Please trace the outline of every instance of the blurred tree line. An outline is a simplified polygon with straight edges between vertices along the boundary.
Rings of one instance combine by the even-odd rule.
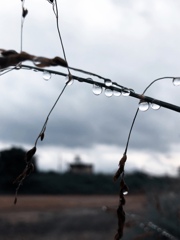
[[[18,194],[88,194],[117,194],[119,190],[119,182],[113,183],[113,175],[97,174],[78,174],[67,172],[62,174],[54,172],[42,172],[38,170],[36,163],[36,159],[34,156],[33,162],[35,167],[34,171],[25,181]],[[24,158],[26,151],[22,149],[18,148],[13,148],[9,149],[0,151],[0,194],[14,194],[16,187],[13,182],[17,177],[23,171],[25,167],[25,163]],[[130,193],[146,193],[152,191],[164,191],[162,190],[169,191],[176,191],[176,187],[178,187],[180,180],[176,178],[171,178],[166,176],[162,177],[153,177],[149,176],[144,173],[140,172],[134,172],[136,173],[126,174],[126,182],[129,188]]]

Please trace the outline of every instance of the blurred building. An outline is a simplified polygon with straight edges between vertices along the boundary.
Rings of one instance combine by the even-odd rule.
[[[82,174],[92,174],[93,172],[93,164],[89,164],[85,163],[82,162],[80,157],[79,155],[75,156],[74,161],[74,162],[69,164],[69,172],[73,173]]]

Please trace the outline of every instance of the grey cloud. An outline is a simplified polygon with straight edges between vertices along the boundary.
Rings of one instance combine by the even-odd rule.
[[[179,65],[177,60],[178,44],[179,35],[173,32],[178,39],[174,40],[167,38],[169,32],[161,33],[166,30],[162,30],[158,33],[152,22],[153,32],[153,37],[150,33],[145,38],[137,39],[137,36],[123,36],[114,32],[114,35],[107,35],[107,38],[98,38],[92,31],[91,39],[85,38],[85,34],[82,29],[75,28],[68,30],[64,27],[64,40],[70,65],[80,68],[95,72],[111,79],[125,86],[133,88],[140,93],[154,78],[170,74],[178,75],[179,69]],[[75,83],[66,90],[50,117],[47,128],[45,138],[42,145],[51,145],[71,147],[89,147],[99,144],[116,145],[121,147],[125,146],[132,120],[138,104],[138,100],[123,97],[117,98],[106,98],[103,94],[98,97],[93,95],[92,90],[92,86],[85,84]],[[4,101],[5,97],[2,81],[1,84],[1,100],[5,106],[1,108],[1,112],[0,141],[18,142],[33,144],[40,131],[42,125],[45,120],[47,114],[59,93],[64,83],[64,79],[57,76],[52,78],[49,84],[42,81],[42,75],[36,76],[29,72],[23,72],[24,76],[15,74],[14,81],[18,78],[18,83],[13,85],[14,94],[10,93],[10,101]],[[129,147],[139,151],[143,150],[161,152],[169,152],[172,144],[179,142],[179,137],[177,133],[178,119],[179,116],[175,113],[171,113],[167,110],[162,109],[156,112],[149,110],[148,112],[139,114],[133,130]],[[25,50],[35,53],[42,54],[48,57],[53,57],[61,52],[58,38],[55,30],[50,29],[54,22],[54,17],[48,25],[45,24],[40,30],[34,29],[37,20],[36,18],[32,25],[28,21],[28,28],[24,33],[24,44]],[[173,100],[176,104],[178,97],[178,91],[166,100]],[[152,96],[156,90],[159,94],[161,87],[154,87],[152,91],[148,91],[148,95]],[[160,98],[167,94],[161,92],[161,94],[153,95]],[[66,72],[66,70],[57,68],[58,70]],[[7,75],[5,79],[10,82]],[[102,37],[104,37],[106,33],[102,33]],[[39,38],[35,35],[39,33]],[[22,89],[17,86],[22,85]]]

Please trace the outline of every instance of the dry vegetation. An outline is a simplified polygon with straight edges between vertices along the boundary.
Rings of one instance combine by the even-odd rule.
[[[2,239],[26,240],[33,239],[45,239],[52,240],[56,239],[67,240],[75,239],[92,240],[96,239],[100,240],[102,239],[106,240],[113,239],[117,229],[116,208],[118,200],[118,196],[99,196],[94,196],[19,196],[18,205],[13,205],[13,196],[1,196],[0,199],[1,204],[0,209],[0,221],[1,223],[0,228]],[[144,211],[146,204],[146,199],[144,195],[127,196],[127,211],[141,212]]]

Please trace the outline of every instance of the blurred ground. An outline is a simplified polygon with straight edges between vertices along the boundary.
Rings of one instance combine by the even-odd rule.
[[[114,236],[117,230],[117,225],[116,210],[118,203],[118,196],[19,196],[18,199],[17,205],[13,205],[13,196],[0,196],[0,239],[5,240],[34,240],[38,239],[53,240],[59,239],[64,240],[72,240],[76,239],[81,240],[107,240],[114,239]],[[128,212],[143,213],[146,205],[146,198],[142,195],[137,195],[133,196],[127,196],[126,211]]]

